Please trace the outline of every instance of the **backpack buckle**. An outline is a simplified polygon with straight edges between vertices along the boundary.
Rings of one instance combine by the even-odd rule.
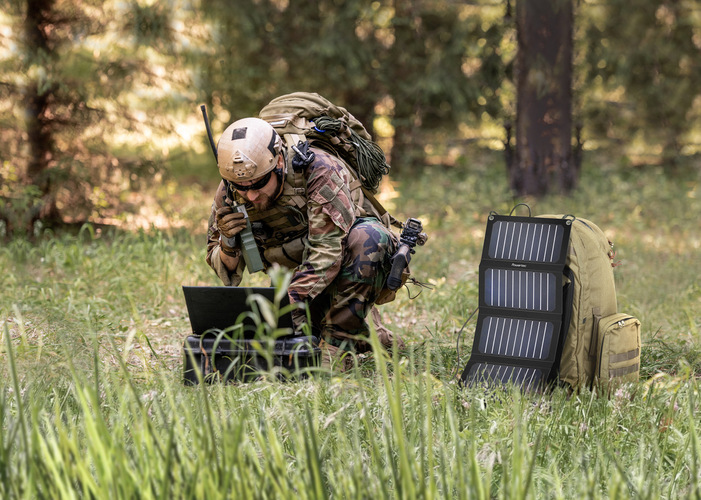
[[[304,170],[307,166],[313,162],[315,158],[315,154],[313,151],[309,151],[309,141],[303,142],[300,140],[297,145],[292,145],[292,150],[296,153],[292,160],[292,165],[295,172],[300,172]]]

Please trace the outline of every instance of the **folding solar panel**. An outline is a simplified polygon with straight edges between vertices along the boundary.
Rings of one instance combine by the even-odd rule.
[[[542,386],[553,377],[560,353],[563,319],[563,273],[567,254],[572,218],[550,218],[503,216],[492,213],[488,219],[479,276],[479,312],[471,357],[461,376],[463,383],[513,384],[528,390]]]

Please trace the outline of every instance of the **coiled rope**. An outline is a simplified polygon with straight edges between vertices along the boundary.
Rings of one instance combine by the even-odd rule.
[[[390,168],[383,151],[375,142],[363,138],[343,121],[325,116],[321,116],[314,120],[316,131],[322,134],[329,134],[337,137],[346,144],[338,147],[338,153],[354,167],[360,176],[363,186],[376,193],[383,176],[389,173]],[[350,131],[350,140],[344,140],[342,136],[346,134]]]

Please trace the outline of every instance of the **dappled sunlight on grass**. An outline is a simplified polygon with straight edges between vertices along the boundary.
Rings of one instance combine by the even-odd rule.
[[[542,199],[515,200],[508,189],[500,156],[475,156],[468,169],[436,166],[405,176],[395,175],[383,183],[380,198],[393,204],[392,212],[400,221],[412,216],[421,219],[430,238],[424,247],[417,247],[410,265],[414,276],[431,288],[423,289],[411,286],[399,292],[396,300],[379,308],[385,324],[410,343],[427,341],[453,350],[457,334],[478,304],[478,270],[488,212],[508,214],[518,202],[528,203],[533,214],[569,213],[597,222],[615,245],[619,266],[615,269],[620,307],[638,316],[643,321],[643,341],[654,336],[701,342],[701,293],[695,278],[701,274],[698,223],[701,213],[701,200],[696,194],[699,179],[689,174],[683,179],[664,179],[656,169],[629,171],[598,169],[591,163],[584,170],[579,189],[570,196],[552,195]],[[133,201],[140,206],[137,216],[114,219],[115,227],[88,226],[76,236],[47,234],[34,243],[16,239],[0,251],[1,264],[14,271],[4,277],[5,289],[0,311],[13,339],[23,336],[30,345],[42,338],[49,347],[54,337],[69,338],[77,328],[89,336],[112,336],[117,343],[133,342],[134,370],[147,369],[147,357],[163,355],[171,367],[176,367],[182,341],[189,328],[180,285],[219,285],[217,278],[204,262],[206,225],[213,191],[196,184],[181,186],[169,182]],[[245,278],[247,286],[267,286],[270,280],[263,272]],[[460,340],[465,350],[470,350],[475,321],[463,329]],[[19,307],[25,322],[21,335],[12,307]],[[525,215],[528,210],[519,206],[516,214]],[[45,346],[44,353],[55,352]]]
[[[175,180],[166,181],[151,189],[129,194],[127,199],[122,201],[133,208],[130,212],[114,213],[107,211],[107,215],[95,214],[89,221],[100,226],[107,226],[127,231],[148,230],[157,229],[161,230],[178,229],[182,228],[191,231],[206,233],[207,221],[214,193],[217,187],[216,183],[207,187],[196,184],[178,184]]]

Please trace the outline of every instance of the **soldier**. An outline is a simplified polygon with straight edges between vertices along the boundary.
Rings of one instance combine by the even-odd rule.
[[[247,227],[244,215],[234,210],[231,205],[245,203],[265,268],[275,263],[294,270],[288,292],[291,304],[307,304],[310,312],[312,332],[321,339],[322,367],[340,361],[341,371],[352,365],[351,356],[342,356],[346,351],[368,352],[368,315],[373,318],[381,342],[388,347],[393,345],[393,334],[381,325],[375,304],[382,294],[398,239],[381,220],[377,211],[363,195],[355,176],[341,159],[321,149],[313,147],[299,149],[294,168],[280,137],[269,123],[257,118],[245,118],[232,123],[224,132],[218,143],[218,165],[222,180],[215,195],[208,227],[207,261],[225,285],[239,286],[245,266],[241,251],[236,245],[230,247],[226,241]],[[293,312],[293,321],[298,328],[307,316],[302,308]],[[402,348],[402,340],[394,336],[394,344]]]

